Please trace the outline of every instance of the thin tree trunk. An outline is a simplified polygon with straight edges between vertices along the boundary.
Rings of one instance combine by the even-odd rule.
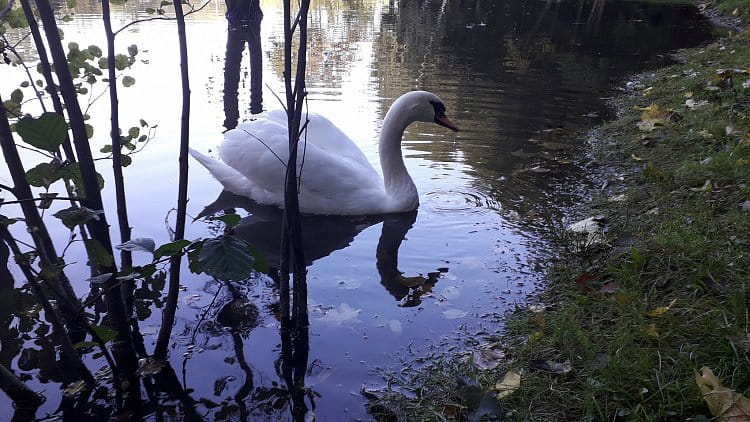
[[[182,94],[181,129],[179,160],[179,173],[178,204],[174,240],[184,239],[187,201],[188,171],[189,126],[190,108],[190,93],[186,33],[182,4],[180,0],[173,0],[178,29]],[[181,261],[181,256],[175,256],[170,261],[170,269],[167,301],[162,318],[162,323],[154,353],[155,359],[166,359],[169,340],[174,323],[179,289],[179,285]]]
[[[54,14],[50,2],[43,0],[36,1],[40,17],[43,23],[50,50],[60,85],[60,92],[65,103],[73,136],[73,140],[81,171],[85,193],[85,197],[82,201],[83,205],[93,210],[104,210],[95,167],[88,140],[82,113],[77,98],[77,93],[73,84],[73,80],[59,36]],[[140,390],[134,373],[138,366],[126,314],[126,310],[120,288],[115,277],[113,275],[105,284],[105,297],[110,321],[117,334],[112,347],[122,379],[129,380],[131,389],[127,399],[136,406],[140,404]],[[87,224],[91,235],[104,249],[109,255],[114,256],[109,232],[109,228],[104,212],[99,219],[93,219]],[[99,265],[102,273],[117,273],[116,265]],[[138,411],[137,406],[134,411]]]
[[[14,184],[13,193],[18,199],[33,198],[30,187],[25,179],[25,171],[13,139],[7,115],[4,108],[0,106],[0,145],[9,171]],[[43,267],[59,267],[58,256],[53,243],[45,225],[33,201],[21,201],[19,205],[22,211],[31,236]],[[71,324],[77,319],[78,311],[82,306],[65,275],[61,272],[59,277],[51,281],[55,286],[55,291],[62,292],[65,296],[60,298],[59,304],[68,321],[70,328],[74,328]]]
[[[37,52],[42,70],[42,74],[46,83],[46,90],[50,96],[55,112],[64,117],[63,107],[56,89],[54,81],[52,77],[52,70],[37,22],[32,10],[29,0],[20,0],[24,14],[28,23]],[[68,135],[67,134],[62,144],[66,159],[71,162],[76,162],[76,158]]]
[[[115,55],[115,38],[112,29],[110,14],[109,0],[102,0],[102,15],[107,41],[107,56],[110,102],[110,111],[111,119],[110,136],[112,144],[112,157],[119,230],[121,243],[129,241],[131,237],[131,230],[128,219],[126,198],[122,168],[119,116]],[[121,252],[121,269],[128,269],[132,267],[132,253],[124,248]]]

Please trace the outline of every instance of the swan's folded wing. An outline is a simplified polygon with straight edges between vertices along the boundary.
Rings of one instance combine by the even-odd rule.
[[[348,136],[329,120],[325,117],[316,113],[310,112],[303,114],[303,125],[306,117],[308,121],[306,131],[303,135],[302,140],[307,139],[308,144],[312,144],[321,149],[357,162],[364,166],[372,167],[369,161],[359,147],[354,143],[352,139]],[[286,127],[287,121],[285,112],[280,110],[274,110],[265,114],[267,119],[274,121]]]

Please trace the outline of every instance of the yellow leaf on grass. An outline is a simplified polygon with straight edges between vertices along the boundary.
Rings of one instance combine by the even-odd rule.
[[[720,380],[714,374],[710,368],[706,367],[701,367],[701,373],[696,372],[696,382],[701,391],[703,398],[712,414],[718,418],[718,420],[725,422],[750,422],[750,399],[722,385]]]
[[[658,307],[652,310],[645,313],[646,316],[651,317],[659,317],[669,311],[672,306],[676,303],[676,299],[673,299],[668,306],[660,307]]]
[[[498,390],[497,399],[502,399],[508,396],[520,387],[521,381],[521,375],[519,372],[511,370],[506,373],[502,380],[498,382],[495,386],[495,390]]]
[[[671,110],[660,106],[656,104],[651,104],[650,106],[643,108],[637,108],[643,111],[641,115],[641,121],[636,124],[638,128],[643,131],[654,131],[657,127],[662,126],[670,119],[672,112]]]
[[[659,334],[656,325],[656,324],[651,323],[653,324],[648,324],[646,328],[646,332],[652,337],[657,338],[655,337],[659,337]]]

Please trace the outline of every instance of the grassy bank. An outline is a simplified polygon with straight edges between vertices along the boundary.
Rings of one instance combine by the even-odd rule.
[[[681,63],[644,76],[628,86],[632,89],[618,100],[619,118],[596,129],[591,142],[596,161],[605,169],[611,182],[590,206],[590,215],[600,214],[607,219],[602,243],[565,248],[549,275],[550,287],[539,299],[543,305],[509,315],[506,335],[494,347],[495,355],[506,355],[497,368],[480,371],[471,356],[448,358],[412,375],[407,387],[412,397],[386,392],[375,398],[373,411],[386,419],[413,420],[458,420],[501,415],[517,421],[713,420],[716,410],[709,409],[696,382],[696,372],[705,366],[712,369],[725,386],[750,397],[750,182],[750,36],[746,33],[727,37],[708,46],[680,53]],[[560,232],[562,244],[570,244],[569,233]],[[731,11],[749,3],[745,1],[727,6]]]

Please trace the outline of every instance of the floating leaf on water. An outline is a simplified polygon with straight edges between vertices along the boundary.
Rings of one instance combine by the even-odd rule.
[[[69,384],[64,390],[63,388],[63,393],[65,396],[72,397],[76,396],[87,389],[86,383],[81,380]]]
[[[447,310],[442,313],[444,318],[451,319],[457,319],[466,317],[468,314],[468,312],[462,310],[456,309],[450,309],[448,310]]]
[[[495,390],[498,390],[497,399],[502,399],[510,395],[520,387],[521,383],[521,375],[518,371],[511,370],[506,373],[501,380],[495,386]]]
[[[701,391],[703,398],[712,414],[720,420],[727,422],[747,422],[750,418],[750,399],[722,385],[721,381],[713,372],[709,367],[701,367],[701,373],[695,372],[696,383]]]
[[[144,376],[154,375],[158,373],[165,367],[165,363],[161,360],[157,360],[151,357],[146,358],[141,358],[139,361],[139,367],[137,371],[137,374]]]
[[[357,317],[361,314],[361,309],[355,309],[351,307],[346,303],[342,303],[338,308],[332,308],[334,307],[326,308],[322,307],[316,308],[322,312],[322,316],[320,316],[318,320],[332,324],[336,326],[340,326],[346,323],[356,324],[362,321]]]

